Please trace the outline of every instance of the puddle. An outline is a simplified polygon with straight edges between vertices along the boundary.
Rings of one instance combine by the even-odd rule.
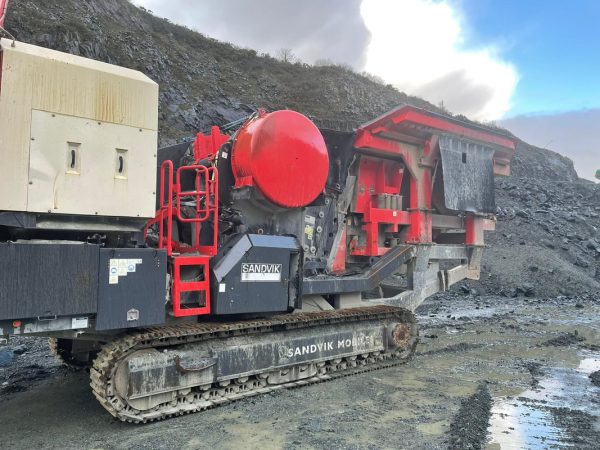
[[[507,312],[507,308],[502,309],[499,307],[481,307],[478,309],[474,307],[469,308],[458,308],[440,311],[435,313],[425,312],[418,315],[420,324],[434,325],[440,323],[448,323],[448,316],[450,316],[460,320],[469,319],[469,320],[490,318],[503,312]]]
[[[578,368],[553,368],[545,369],[544,377],[540,379],[537,386],[513,398],[496,398],[492,407],[489,430],[491,437],[488,448],[513,449],[567,448],[574,448],[568,441],[566,431],[556,425],[551,408],[567,408],[587,413],[598,418],[598,406],[594,401],[600,394],[600,388],[593,386],[589,378],[591,373],[600,369],[600,354],[584,353]]]

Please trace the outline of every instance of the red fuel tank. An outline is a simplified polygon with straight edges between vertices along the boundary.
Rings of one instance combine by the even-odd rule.
[[[245,124],[239,131],[232,150],[232,167],[236,182],[235,187],[256,186],[267,199],[276,205],[288,208],[302,207],[311,204],[324,189],[329,169],[329,160],[327,148],[322,135],[313,122],[298,112],[287,110],[281,110],[270,113],[261,112],[258,116]]]

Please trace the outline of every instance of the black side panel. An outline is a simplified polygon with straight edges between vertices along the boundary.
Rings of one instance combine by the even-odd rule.
[[[157,173],[156,196],[156,209],[158,210],[160,202],[160,186],[161,174],[160,169],[163,162],[170,159],[173,162],[174,170],[180,167],[182,158],[185,156],[189,148],[192,143],[188,142],[183,143],[177,144],[159,149],[157,155]]]
[[[459,211],[490,213],[495,213],[495,199],[493,165],[493,149],[476,143],[448,136],[440,136],[439,143],[442,162],[445,206],[450,210]]]
[[[0,320],[20,319],[27,318],[84,314],[96,312],[96,305],[98,286],[98,264],[99,246],[87,244],[19,243],[1,243],[0,248]]]
[[[291,287],[299,285],[299,273],[297,256],[300,250],[295,239],[293,237],[249,234],[243,236],[232,245],[224,248],[214,260],[212,271],[212,312],[218,315],[275,312],[286,312],[297,303],[298,290]]]
[[[96,330],[108,330],[137,327],[161,324],[165,322],[166,277],[167,269],[166,250],[143,249],[100,249],[98,313],[96,324]]]

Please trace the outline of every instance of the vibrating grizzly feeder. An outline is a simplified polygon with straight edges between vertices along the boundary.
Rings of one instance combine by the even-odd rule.
[[[494,175],[507,175],[516,142],[500,132],[406,105],[365,124],[312,120],[294,111],[257,112],[240,123],[198,134],[193,142],[157,150],[158,86],[139,72],[2,39],[0,114],[0,337],[22,334],[50,336],[52,349],[70,365],[91,365],[91,388],[103,407],[123,421],[144,422],[197,411],[282,387],[295,386],[402,363],[412,354],[418,339],[413,311],[425,298],[466,278],[478,279],[485,231],[494,229]]]

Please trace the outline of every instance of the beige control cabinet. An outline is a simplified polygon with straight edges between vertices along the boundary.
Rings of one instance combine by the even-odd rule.
[[[129,217],[154,217],[155,202],[158,106],[158,85],[140,72],[23,43],[2,39],[0,43],[1,50],[0,97],[0,211],[15,211],[77,215]]]

